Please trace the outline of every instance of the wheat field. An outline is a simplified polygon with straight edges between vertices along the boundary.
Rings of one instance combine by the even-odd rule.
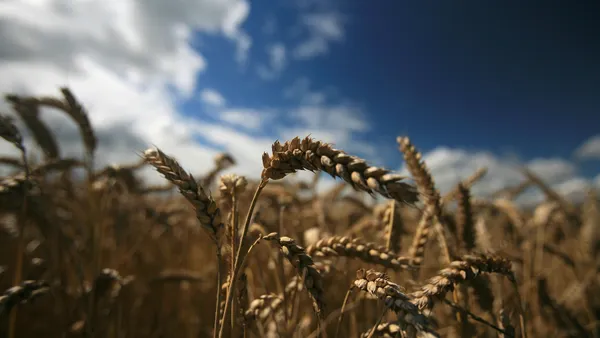
[[[10,172],[0,183],[0,337],[219,337],[548,337],[600,337],[600,242],[598,236],[600,221],[597,196],[591,186],[582,205],[570,203],[524,167],[522,183],[499,190],[491,199],[473,195],[470,190],[487,172],[483,167],[448,193],[441,196],[418,149],[406,135],[397,138],[398,151],[411,175],[406,178],[333,147],[325,140],[299,137],[281,142],[275,140],[269,153],[262,154],[263,169],[257,180],[222,172],[236,163],[228,153],[217,156],[208,175],[196,177],[160,148],[140,149],[131,162],[95,170],[94,157],[97,141],[86,110],[67,87],[54,97],[5,96],[15,115],[44,155],[43,161],[32,162],[15,119],[4,113],[0,118],[0,136],[20,150],[21,158],[0,157],[0,164]],[[78,124],[85,153],[78,158],[63,158],[53,133],[38,116],[47,108],[60,109]],[[523,209],[514,201],[524,190],[532,187],[545,193],[546,201],[532,208]],[[150,185],[140,177],[139,169],[151,167],[164,179],[162,185]],[[287,178],[298,171],[314,171],[314,181],[300,184]],[[317,190],[319,179],[325,175],[337,178],[337,185],[328,191]]]

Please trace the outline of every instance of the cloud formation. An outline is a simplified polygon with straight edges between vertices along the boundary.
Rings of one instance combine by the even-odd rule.
[[[58,86],[68,85],[89,111],[91,120],[99,139],[97,164],[137,162],[139,152],[154,144],[179,159],[184,167],[195,174],[201,174],[211,169],[213,157],[220,151],[230,152],[240,164],[230,170],[255,178],[261,171],[260,154],[268,150],[275,139],[286,140],[296,136],[312,135],[350,153],[364,157],[372,163],[386,163],[372,142],[358,140],[372,130],[365,106],[335,97],[329,87],[314,86],[308,78],[301,77],[279,93],[287,101],[284,107],[248,107],[211,83],[203,83],[203,73],[211,67],[209,61],[191,43],[195,36],[209,34],[235,46],[235,55],[228,56],[244,64],[253,39],[241,28],[250,13],[249,2],[242,0],[205,1],[175,0],[168,3],[160,0],[83,1],[53,0],[41,1],[13,0],[0,2],[0,91],[31,95],[59,95]],[[474,188],[474,193],[485,196],[507,185],[517,184],[524,179],[516,168],[525,164],[559,191],[577,200],[591,181],[580,176],[574,165],[561,158],[540,158],[525,162],[512,161],[489,152],[439,147],[423,155],[440,189],[444,192],[482,166],[490,168],[488,176]],[[307,34],[300,44],[289,49],[279,41],[266,46],[267,71],[279,75],[294,57],[305,60],[328,52],[332,44],[345,40],[344,18],[336,12],[302,13],[302,26]],[[55,111],[43,111],[42,118],[56,134],[64,156],[80,156],[83,152],[78,130],[72,121]],[[574,152],[582,159],[600,158],[600,139],[595,136]],[[199,100],[204,103],[208,118],[181,113],[181,104]],[[541,194],[529,192],[520,198],[524,203],[540,200]],[[17,154],[8,143],[1,142],[0,151],[5,154]],[[600,188],[600,175],[592,181]],[[5,103],[0,103],[0,109],[7,111]],[[161,180],[154,172],[149,178]]]
[[[275,115],[271,111],[262,110],[248,109],[242,108],[240,109],[231,109],[225,110],[219,113],[219,118],[223,121],[233,125],[238,126],[244,129],[255,130],[260,130],[263,125]]]
[[[268,46],[266,50],[269,57],[269,62],[268,66],[264,65],[259,65],[257,69],[257,73],[262,79],[267,80],[272,80],[277,78],[287,65],[287,54],[286,47],[281,43],[276,43]]]
[[[215,106],[220,107],[225,105],[226,101],[224,97],[217,91],[213,89],[203,89],[200,94],[200,98],[203,102],[212,106]]]
[[[573,201],[581,201],[584,197],[586,190],[593,182],[579,175],[575,166],[566,159],[556,158],[537,158],[524,162],[497,155],[487,151],[469,151],[462,149],[443,147],[437,147],[431,151],[424,153],[423,158],[431,172],[437,187],[442,192],[448,192],[459,182],[467,178],[477,170],[484,167],[488,168],[487,174],[472,189],[474,196],[489,197],[494,193],[505,187],[516,186],[526,179],[519,168],[527,167],[542,179],[560,194]],[[522,205],[531,205],[543,201],[544,197],[540,189],[532,188],[524,192],[516,201]],[[403,164],[400,170],[402,174],[409,175],[406,168]]]
[[[197,78],[208,66],[204,57],[190,45],[191,37],[198,32],[222,37],[236,46],[238,60],[243,60],[251,43],[250,37],[240,28],[248,15],[249,3],[243,0],[204,1],[178,0],[166,2],[160,0],[84,1],[54,0],[42,1],[14,0],[0,3],[0,43],[3,47],[0,51],[0,91],[31,95],[59,95],[58,86],[68,85],[90,112],[90,119],[99,136],[98,165],[114,162],[131,162],[137,160],[136,153],[153,144],[159,145],[167,152],[181,159],[183,165],[195,172],[208,170],[217,149],[198,145],[195,127],[199,121],[180,115],[176,104],[193,97]],[[74,124],[61,114],[45,111],[42,117],[56,133],[65,154],[81,155],[81,146],[73,137],[77,134]],[[2,151],[12,152],[11,148],[2,144]]]
[[[600,159],[600,134],[592,137],[583,143],[580,147],[575,150],[575,156],[580,159],[585,160]]]
[[[312,58],[327,53],[331,43],[343,41],[345,36],[344,19],[340,13],[333,11],[328,12],[314,13],[304,15],[301,20],[303,27],[308,31],[308,37],[295,48],[293,54],[295,58],[303,60]]]

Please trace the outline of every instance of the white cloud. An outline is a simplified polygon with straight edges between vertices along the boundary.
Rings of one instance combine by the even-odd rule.
[[[357,155],[366,156],[371,160],[378,160],[378,155],[375,148],[372,144],[358,141],[354,138],[357,133],[363,133],[371,129],[368,122],[365,118],[364,113],[359,107],[347,104],[341,104],[339,105],[303,105],[294,110],[289,114],[289,118],[293,119],[292,127],[284,127],[280,128],[280,134],[282,138],[289,139],[296,136],[303,137],[310,134],[312,137],[332,144],[336,147]]]
[[[599,189],[600,189],[600,174],[598,174],[593,180],[594,185]]]
[[[226,0],[225,2],[229,2],[231,5],[223,21],[222,29],[225,35],[233,39],[237,42],[237,53],[236,58],[238,62],[243,63],[247,62],[247,55],[252,43],[250,36],[240,29],[241,24],[246,20],[249,14],[250,8],[249,2],[245,1]],[[219,1],[205,1],[208,2],[219,3]],[[182,1],[191,2],[191,0],[179,0]]]
[[[561,182],[553,185],[553,189],[558,193],[563,196],[569,200],[579,202],[583,201],[585,197],[588,188],[591,186],[592,182],[589,180],[579,177],[573,177]]]
[[[237,174],[255,178],[259,176],[262,169],[262,161],[261,156],[263,152],[270,152],[271,146],[274,141],[271,137],[256,137],[241,133],[237,129],[215,124],[202,123],[194,126],[194,130],[203,136],[211,142],[218,145],[233,156],[240,165],[231,169]]]
[[[307,14],[302,17],[302,24],[308,32],[309,37],[297,46],[294,51],[294,57],[298,59],[309,59],[320,55],[325,54],[329,51],[329,45],[333,42],[342,42],[345,36],[344,25],[344,19],[338,12],[324,12],[320,13]]]
[[[584,142],[581,146],[576,149],[575,154],[576,157],[582,159],[600,159],[600,135],[596,135]]]
[[[272,142],[281,134],[280,125],[272,125],[274,112],[228,106],[225,98],[213,89],[208,88],[200,93],[200,100],[219,108],[220,115],[212,116],[211,122],[182,115],[178,110],[179,104],[193,98],[199,75],[210,65],[198,51],[190,47],[190,40],[195,32],[220,36],[237,45],[236,60],[244,62],[252,39],[240,28],[249,14],[248,0],[174,0],[167,3],[161,0],[82,1],[58,0],[34,1],[0,1],[0,91],[32,95],[59,95],[58,86],[68,85],[88,110],[92,124],[99,138],[96,165],[136,162],[141,151],[154,144],[179,160],[186,169],[197,175],[210,170],[213,157],[220,151],[230,152],[239,164],[230,170],[255,178],[262,170],[261,153],[270,150]],[[359,109],[351,106],[325,106],[325,94],[309,90],[298,97],[299,107],[295,111],[314,115],[311,120],[295,115],[297,129],[303,128],[300,137],[310,133],[322,136],[323,140],[341,145],[351,143],[354,134],[366,130]],[[72,121],[58,111],[42,111],[42,118],[57,135],[63,156],[80,156],[83,152],[78,130]],[[269,67],[278,71],[285,69],[289,56],[284,46],[275,44],[269,48]],[[311,31],[330,40],[332,31],[313,21]],[[6,142],[1,142],[0,153],[16,155],[16,151]],[[266,122],[278,134],[258,137],[249,134],[264,134]],[[161,183],[162,179],[156,172],[145,170],[145,177]],[[209,146],[198,145],[198,139],[209,141]],[[316,111],[332,115],[328,117],[315,116]],[[6,106],[2,101],[0,109],[6,112]],[[321,121],[321,125],[314,125],[315,119]]]
[[[257,67],[257,72],[260,77],[265,80],[272,80],[277,78],[286,66],[287,62],[287,57],[286,50],[285,46],[281,43],[276,43],[267,47],[266,51],[269,56],[269,66],[261,65]]]
[[[423,154],[423,159],[431,172],[437,187],[442,192],[448,192],[459,182],[473,174],[478,168],[488,167],[488,173],[472,189],[474,196],[487,197],[505,187],[517,185],[525,180],[524,176],[519,169],[524,165],[531,170],[560,194],[574,201],[579,201],[584,197],[586,187],[590,185],[591,181],[577,175],[576,168],[566,160],[558,158],[537,158],[524,163],[506,158],[486,151],[469,151],[462,149],[454,149],[446,147],[438,147],[429,152]],[[516,200],[519,204],[527,205],[541,201],[545,198],[539,189],[529,189]],[[401,170],[402,174],[408,175],[408,171],[403,163]]]
[[[336,104],[328,104],[331,99],[324,91],[315,91],[311,89],[311,83],[308,78],[302,77],[295,81],[288,87],[283,90],[283,97],[298,102],[298,106],[285,116],[293,121],[279,128],[279,134],[282,139],[289,139],[296,136],[303,137],[310,134],[312,137],[332,144],[336,147],[358,156],[364,156],[373,163],[384,162],[372,143],[358,140],[356,136],[368,132],[371,128],[362,107],[351,102],[343,100]]]
[[[262,126],[264,121],[271,118],[274,115],[269,112],[250,109],[230,109],[219,113],[220,119],[233,125],[239,126],[248,129],[258,130]]]
[[[177,113],[178,101],[189,99],[195,91],[197,77],[207,66],[207,60],[189,45],[193,32],[199,32],[221,36],[237,44],[237,60],[242,61],[252,41],[240,27],[248,16],[249,2],[242,0],[205,1],[175,0],[167,3],[161,0],[81,1],[59,0],[34,1],[28,0],[0,2],[0,91],[34,95],[59,95],[58,86],[68,85],[87,108],[100,141],[97,157],[97,165],[137,161],[139,152],[154,144],[178,158],[186,168],[193,172],[206,172],[218,149],[198,145],[196,125],[202,123]],[[42,117],[56,133],[64,155],[81,155],[82,149],[76,127],[69,119],[53,111],[44,111]],[[0,150],[13,151],[3,142]],[[6,110],[5,103],[0,103],[1,109]]]
[[[200,99],[207,104],[214,106],[218,106],[219,107],[225,105],[226,101],[225,99],[220,93],[213,89],[204,89],[200,94]]]
[[[538,175],[551,183],[557,181],[562,181],[569,178],[574,176],[576,174],[576,170],[575,166],[571,163],[566,161],[559,158],[540,158],[531,160],[527,164],[528,168],[530,169]]]

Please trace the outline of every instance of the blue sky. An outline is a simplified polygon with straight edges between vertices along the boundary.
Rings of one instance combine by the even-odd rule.
[[[495,153],[516,155],[525,160],[541,156],[571,157],[575,148],[600,131],[600,62],[600,22],[596,19],[600,13],[600,3],[591,1],[568,4],[557,1],[524,4],[518,1],[498,2],[462,2],[461,6],[448,2],[403,2],[381,1],[375,7],[372,3],[357,1],[328,3],[320,6],[316,1],[298,5],[259,0],[252,2],[252,8],[243,28],[254,38],[247,63],[241,67],[232,56],[235,45],[199,34],[196,41],[211,66],[199,78],[198,82],[221,93],[230,105],[266,109],[276,109],[281,118],[298,103],[285,98],[284,91],[301,78],[308,79],[314,91],[331,90],[331,105],[350,99],[357,106],[371,130],[352,134],[356,142],[365,141],[385,149],[385,165],[399,166],[394,139],[398,135],[407,133],[424,153],[440,145],[474,150],[485,149]],[[304,58],[294,57],[294,50],[308,35],[301,22],[308,15],[321,15],[341,32],[340,37],[327,41],[327,52]],[[286,50],[286,65],[276,78],[265,80],[258,74],[257,67],[268,62],[267,47],[281,43]],[[204,108],[200,103],[185,105],[185,113],[196,114]],[[599,166],[584,164],[582,169],[592,175]]]
[[[156,145],[179,159],[187,169],[199,175],[210,170],[213,156],[222,151],[231,153],[240,164],[231,170],[250,177],[260,174],[260,156],[274,140],[311,135],[379,165],[406,173],[395,139],[400,135],[408,135],[422,153],[442,192],[484,165],[491,170],[474,191],[483,195],[523,180],[517,168],[527,165],[562,194],[579,199],[589,185],[600,187],[600,67],[600,4],[596,1],[471,1],[455,2],[324,0],[231,0],[209,1],[175,0],[169,2],[130,0],[110,1],[16,0],[0,3],[0,41],[5,52],[0,52],[0,90],[40,95],[56,94],[58,86],[69,85],[90,111],[90,117],[100,137],[97,164],[128,162],[147,146]],[[67,154],[81,154],[81,145],[75,141],[76,128],[67,120],[50,112],[43,114]],[[540,201],[539,193],[529,200]]]

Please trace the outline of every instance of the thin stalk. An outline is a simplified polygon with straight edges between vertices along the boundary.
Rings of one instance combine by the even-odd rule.
[[[478,316],[466,309],[446,299],[443,299],[444,302],[455,310],[459,312],[462,312],[473,319],[474,320],[478,322],[488,326],[493,329],[503,334],[508,337],[510,337],[510,334],[506,331]]]
[[[88,196],[89,209],[91,214],[89,219],[92,227],[91,235],[92,255],[92,275],[94,279],[100,272],[102,268],[102,252],[104,231],[104,227],[99,217],[97,217],[104,208],[103,202],[108,203],[91,188],[92,181],[88,182],[88,183],[89,198]],[[88,336],[91,337],[95,336],[96,301],[95,297],[89,297],[88,302],[88,315],[86,321],[86,331]],[[100,200],[96,200],[97,197]]]
[[[396,201],[391,199],[390,204],[391,202],[390,209],[391,207],[390,213],[390,217],[387,227],[388,225],[388,234],[387,243],[386,247],[388,251],[395,251],[394,248],[395,243],[391,242],[395,239],[397,239],[394,232],[398,230],[394,228],[396,213]]]
[[[315,330],[307,337],[305,338],[316,338],[320,333],[326,334],[326,329],[335,319],[339,317],[341,309],[339,309],[331,312],[323,322],[323,323],[322,327],[320,331]],[[354,302],[347,304],[345,310],[343,311],[347,312],[353,310],[359,306],[358,302]],[[348,335],[351,337],[355,337],[357,335]]]
[[[371,338],[373,337],[377,327],[380,324],[389,308],[386,305],[381,315],[378,320],[372,328],[367,338]]]
[[[19,234],[17,248],[16,263],[13,284],[16,286],[20,284],[22,279],[23,261],[25,246],[25,242],[24,231],[26,226],[27,204],[27,190],[29,183],[29,167],[27,159],[26,151],[24,147],[20,147],[22,159],[24,165],[25,175],[25,183],[23,186],[23,201],[21,213],[18,224],[19,226]],[[9,323],[9,338],[14,338],[15,336],[17,315],[17,307],[14,307],[10,314]]]
[[[228,289],[226,301],[224,305],[223,318],[225,320],[228,310],[230,302],[231,303],[233,296],[233,291],[237,283],[238,276],[241,265],[240,263],[241,253],[243,245],[250,223],[255,206],[259,196],[262,191],[268,182],[267,180],[261,180],[256,190],[251,202],[246,218],[244,226],[240,238],[240,244],[237,253],[234,267],[235,267],[232,273],[231,282]],[[219,333],[218,338],[222,338],[224,330],[223,329],[224,326],[221,326]]]
[[[336,338],[339,336],[339,332],[344,315],[346,306],[350,295],[354,289],[354,285],[352,284],[348,290],[346,294],[341,308],[335,333],[334,338]]]
[[[233,273],[235,266],[235,257],[237,245],[238,229],[238,221],[239,217],[238,210],[238,202],[235,189],[233,189],[232,194],[232,214],[231,237],[231,273]],[[236,302],[232,302],[231,307],[231,334],[233,337],[235,328],[237,314],[236,311]],[[240,241],[240,248],[242,244]]]
[[[221,293],[222,277],[221,258],[222,260],[221,254],[221,250],[220,246],[216,240],[215,242],[216,247],[217,265],[217,279],[216,302],[216,306],[215,310],[214,323],[213,338],[217,338],[217,334],[219,331],[219,314],[221,298]]]
[[[277,264],[279,277],[278,279],[278,283],[280,287],[280,291],[283,296],[283,304],[288,304],[286,295],[284,282],[285,278],[284,267],[283,263],[284,259],[283,254],[279,249],[278,252],[278,260]],[[282,234],[284,229],[284,216],[285,206],[280,206],[279,223],[279,233]],[[287,306],[284,306],[284,318],[286,323],[288,323],[288,315]]]
[[[518,287],[518,285],[514,276],[510,276],[510,281],[512,285],[517,296],[517,297],[519,304],[519,315],[521,331],[521,337],[525,338],[527,337],[526,332],[526,323],[524,315],[524,310],[523,301],[520,294]]]
[[[295,300],[294,308],[291,310],[295,310],[296,311],[292,311],[292,323],[298,323],[299,317],[301,313],[300,304],[300,297],[299,293],[304,290],[304,283],[306,276],[307,272],[306,268],[300,277],[299,282],[299,288],[297,287],[294,294]],[[317,325],[319,324],[320,318],[319,319],[317,315]],[[318,336],[320,335],[320,331],[318,331]]]

